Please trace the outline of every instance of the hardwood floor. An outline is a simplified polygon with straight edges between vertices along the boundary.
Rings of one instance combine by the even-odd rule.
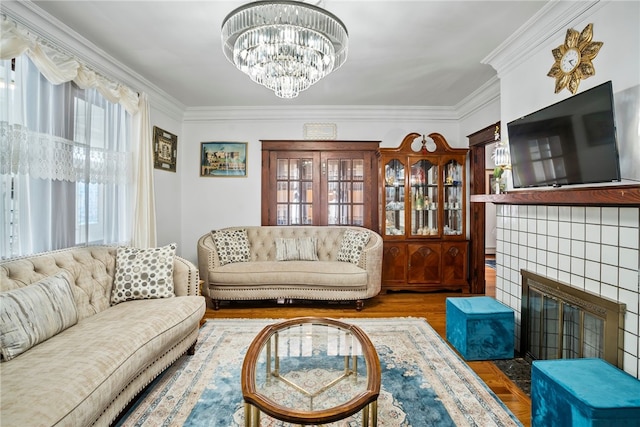
[[[354,304],[298,302],[284,305],[267,302],[245,302],[223,305],[220,310],[214,311],[209,304],[205,318],[289,318],[301,316],[318,316],[338,318],[377,317],[423,317],[444,339],[445,335],[445,300],[447,296],[463,296],[459,293],[424,293],[397,292],[380,295],[365,302],[364,310],[357,312]],[[529,397],[504,375],[502,371],[489,361],[479,361],[467,363],[518,418],[526,426],[530,426],[531,403]],[[487,295],[495,295],[495,271],[487,267]]]

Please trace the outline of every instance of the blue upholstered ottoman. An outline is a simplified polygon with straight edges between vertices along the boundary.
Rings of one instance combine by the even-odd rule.
[[[599,427],[640,426],[640,381],[602,359],[586,358],[580,359],[545,360],[533,361],[531,382],[532,426],[570,426],[575,427],[590,426]]]
[[[446,299],[446,338],[459,352],[465,360],[477,360],[508,359],[513,358],[514,350],[514,313],[512,309],[504,305],[493,298],[481,296],[482,297],[451,297]]]

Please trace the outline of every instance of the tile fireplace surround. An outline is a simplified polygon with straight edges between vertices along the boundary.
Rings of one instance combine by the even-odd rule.
[[[525,269],[589,292],[626,304],[623,335],[624,341],[623,370],[640,379],[639,344],[640,318],[639,314],[640,286],[639,267],[640,249],[640,207],[565,206],[510,204],[497,204],[497,248],[496,253],[497,273],[496,298],[516,310],[516,349],[520,349],[521,295],[521,269]]]

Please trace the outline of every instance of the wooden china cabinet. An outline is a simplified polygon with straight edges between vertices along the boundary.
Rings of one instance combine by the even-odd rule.
[[[398,148],[380,148],[381,224],[380,229],[384,240],[382,282],[383,291],[398,290],[430,291],[435,290],[468,290],[468,241],[466,237],[466,174],[465,165],[468,149],[451,148],[443,136],[437,133],[428,134],[429,140],[416,133],[406,135]]]
[[[262,200],[261,219],[262,225],[355,225],[378,231],[378,157],[379,141],[332,141],[262,140]]]

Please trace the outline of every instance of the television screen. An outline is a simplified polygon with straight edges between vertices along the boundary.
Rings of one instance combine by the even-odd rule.
[[[508,136],[511,159],[513,183],[515,188],[610,182],[621,180],[616,134],[612,85],[610,81],[508,123]]]

